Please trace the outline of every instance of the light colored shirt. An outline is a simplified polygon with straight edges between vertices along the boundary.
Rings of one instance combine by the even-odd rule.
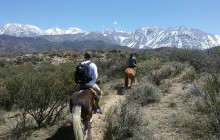
[[[92,63],[88,65],[89,71],[89,75],[91,76],[92,80],[88,83],[84,84],[87,86],[91,86],[95,84],[97,77],[98,79],[98,75],[97,66],[93,63]],[[83,61],[81,64],[89,63],[91,61],[89,60],[87,61]]]

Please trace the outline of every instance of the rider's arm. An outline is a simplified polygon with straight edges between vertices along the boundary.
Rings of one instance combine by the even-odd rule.
[[[91,73],[93,80],[97,81],[95,80],[98,78],[98,74],[97,67],[93,62],[91,65]]]
[[[133,59],[134,61],[133,65],[134,64],[137,68],[137,63],[136,58]]]

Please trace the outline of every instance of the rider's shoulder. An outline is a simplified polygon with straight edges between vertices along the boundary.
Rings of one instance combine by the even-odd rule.
[[[96,64],[91,62],[90,66],[93,67],[97,67]]]

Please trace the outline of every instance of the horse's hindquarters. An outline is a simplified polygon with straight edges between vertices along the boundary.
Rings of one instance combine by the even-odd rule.
[[[92,111],[94,110],[93,105],[94,101],[94,97],[95,97],[90,90],[80,90],[82,91],[78,91],[74,93],[73,93],[70,99],[70,107],[73,118],[73,126],[75,137],[76,140],[83,140],[84,135],[87,130],[87,132],[88,139],[92,139],[91,132],[90,120],[92,117]],[[83,132],[82,129],[82,125],[81,125],[82,123],[84,127]]]
[[[128,83],[129,85],[128,79],[132,80],[131,81],[131,86],[134,81],[135,83],[135,78],[136,72],[134,68],[127,68],[125,71],[125,88],[128,88]]]

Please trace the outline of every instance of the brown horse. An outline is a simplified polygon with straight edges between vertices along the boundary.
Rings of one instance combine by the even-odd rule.
[[[134,68],[127,68],[125,71],[125,88],[128,88],[129,78],[131,81],[130,87],[134,81],[135,83],[135,78],[136,72]]]
[[[73,120],[73,129],[75,137],[75,140],[83,140],[85,134],[87,129],[87,135],[88,139],[92,140],[91,129],[91,123],[92,115],[94,110],[97,106],[96,100],[96,96],[92,92],[91,90],[79,90],[81,91],[77,91],[72,94],[70,100],[70,110],[72,114]],[[83,125],[83,126],[81,125],[82,123]]]

